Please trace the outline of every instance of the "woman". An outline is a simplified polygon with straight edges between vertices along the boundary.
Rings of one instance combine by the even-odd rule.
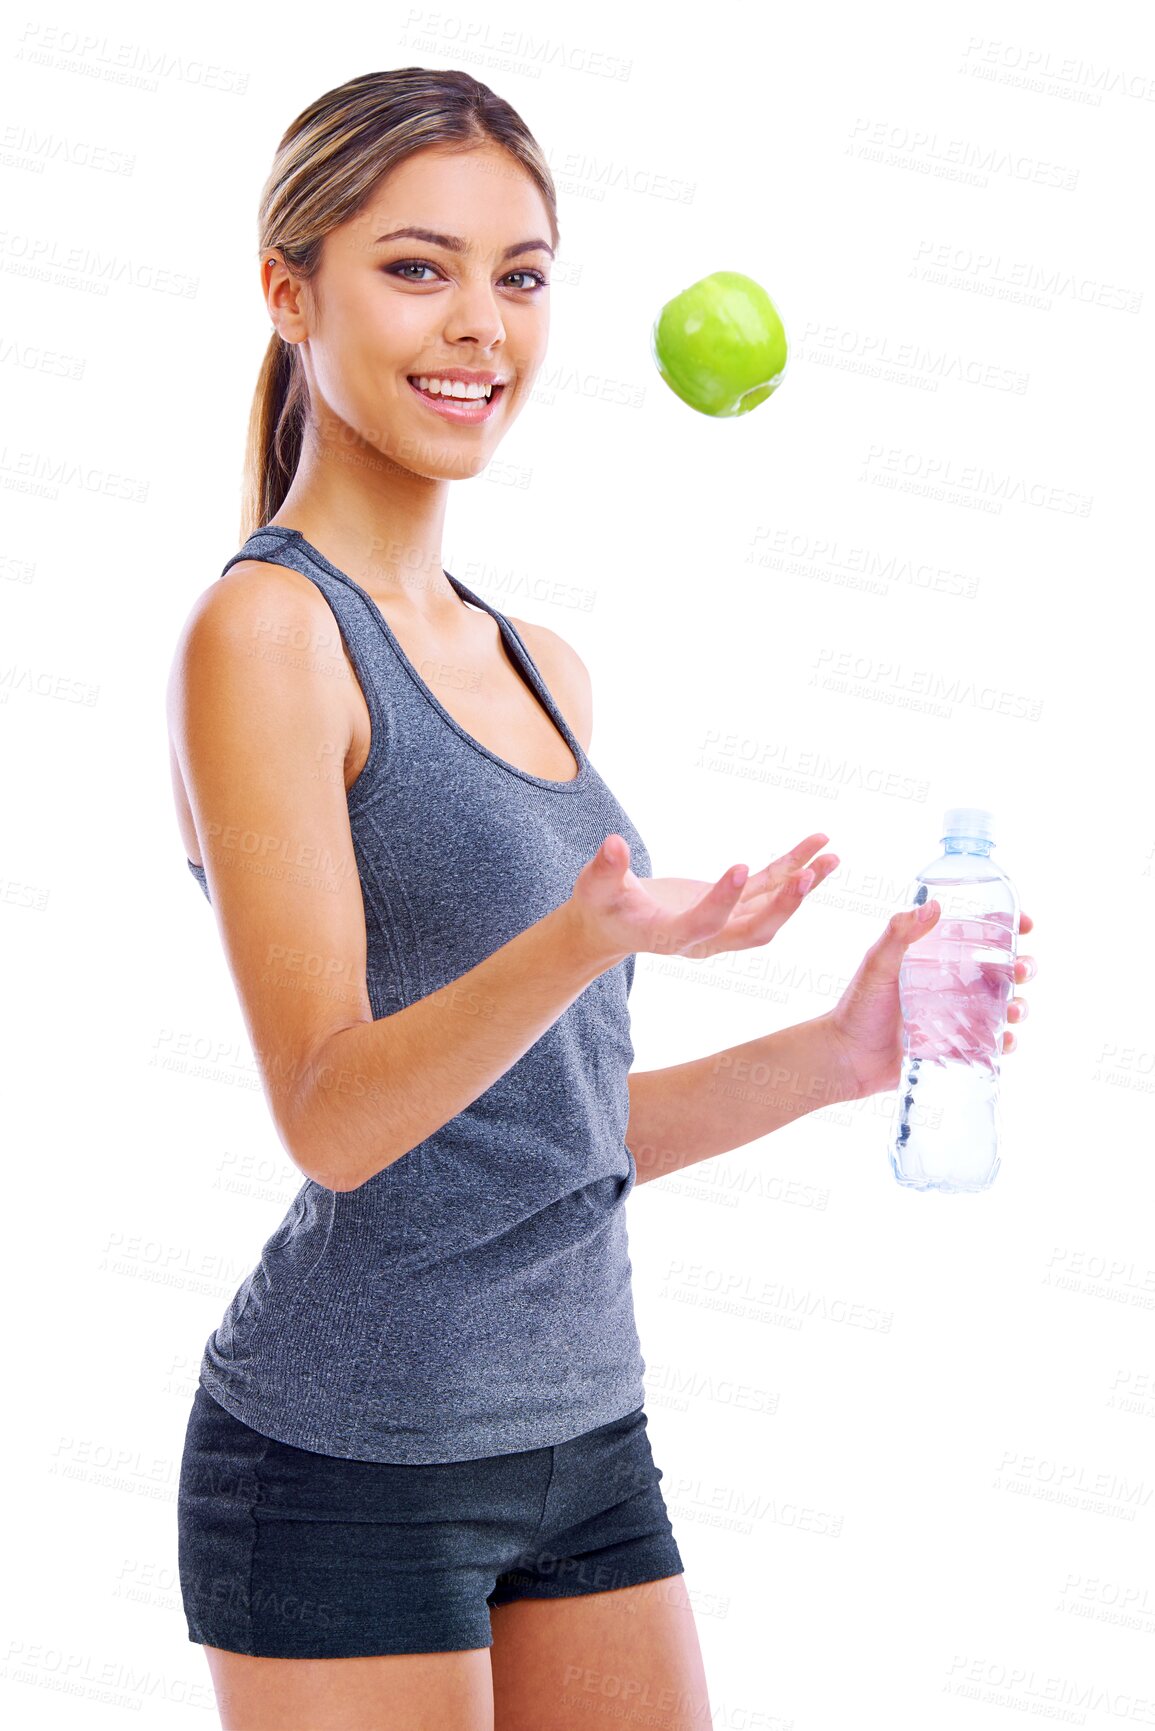
[[[556,632],[503,615],[440,565],[448,482],[481,472],[528,397],[547,344],[549,271],[558,239],[553,186],[541,153],[512,108],[466,74],[407,68],[357,78],[313,102],[285,133],[264,193],[260,221],[262,288],[274,329],[253,404],[244,544],[194,606],[176,652],[169,694],[174,789],[189,864],[213,906],[276,1127],[305,1182],[206,1346],[185,1442],[178,1507],[181,1580],[190,1639],[204,1645],[227,1731],[582,1727],[610,1694],[620,1721],[680,1731],[712,1724],[698,1639],[647,1433],[623,1206],[634,1184],[758,1138],[814,1107],[896,1086],[902,1045],[896,977],[904,948],[928,927],[896,914],[833,1012],[743,1047],[740,1054],[802,1079],[784,1092],[713,1090],[718,1056],[633,1076],[627,998],[637,951],[701,956],[767,942],[837,862],[817,833],[753,876],[737,866],[713,884],[651,876],[644,842],[590,761],[591,693],[583,662]]]

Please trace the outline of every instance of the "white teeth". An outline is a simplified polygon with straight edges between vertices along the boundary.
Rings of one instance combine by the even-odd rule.
[[[466,384],[462,381],[449,381],[431,377],[421,376],[416,381],[418,388],[431,394],[437,394],[470,400],[488,399],[492,392],[492,387],[487,385]]]

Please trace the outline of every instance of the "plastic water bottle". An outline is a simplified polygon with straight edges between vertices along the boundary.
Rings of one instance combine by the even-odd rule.
[[[921,870],[913,883],[912,906],[934,899],[942,910],[928,935],[908,946],[900,970],[899,989],[904,1025],[904,1058],[890,1147],[890,1161],[897,1183],[912,1189],[967,1193],[989,1189],[1000,1167],[998,1097],[1002,1045],[1017,950],[1019,906],[1015,888],[990,855],[994,843],[992,814],[980,808],[958,806],[945,812],[942,856]]]

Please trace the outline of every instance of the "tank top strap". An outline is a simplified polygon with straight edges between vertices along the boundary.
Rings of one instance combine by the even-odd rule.
[[[446,570],[445,575],[458,594],[466,601],[487,612],[494,618],[507,642],[511,642],[522,671],[558,728],[575,751],[575,744],[569,723],[561,712],[521,634],[507,616],[471,589],[460,579]]]
[[[299,532],[280,525],[265,525],[252,533],[241,548],[228,559],[219,574],[223,577],[233,565],[248,558],[284,565],[310,579],[324,596],[333,613],[366,702],[375,741],[390,732],[388,711],[379,682],[381,625],[378,611],[366,593],[345,575],[318,556]]]
[[[374,742],[369,760],[375,765],[382,742],[405,733],[412,716],[423,716],[428,695],[375,602],[354,579],[334,565],[299,532],[286,526],[268,525],[258,528],[222,568],[222,576],[236,563],[246,558],[284,564],[310,578],[324,594],[334,614],[369,709]],[[588,759],[548,686],[523,637],[510,618],[447,570],[444,575],[462,599],[492,616],[521,673],[568,744],[579,769]],[[407,676],[393,681],[382,670],[395,664]]]

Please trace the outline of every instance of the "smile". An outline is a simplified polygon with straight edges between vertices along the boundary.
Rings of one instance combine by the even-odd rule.
[[[498,384],[487,386],[468,386],[459,382],[443,381],[423,375],[409,377],[407,381],[417,397],[433,411],[446,419],[468,423],[478,423],[489,418],[502,395],[505,386]]]

